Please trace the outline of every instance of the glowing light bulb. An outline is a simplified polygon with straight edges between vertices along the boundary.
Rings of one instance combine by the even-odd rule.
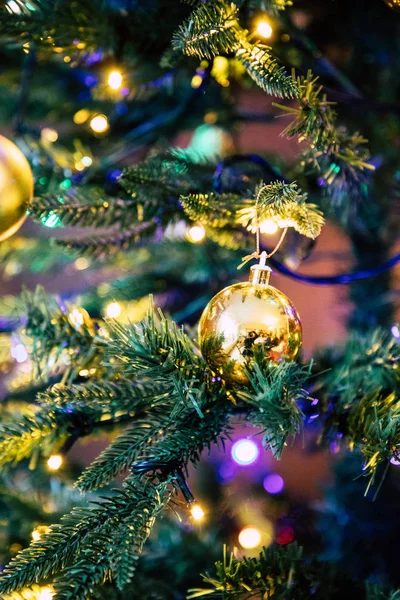
[[[41,538],[43,534],[47,533],[50,529],[49,527],[44,525],[41,525],[39,526],[33,530],[31,536],[33,541],[37,541]]]
[[[199,504],[195,503],[191,508],[191,513],[194,520],[198,521],[203,519],[205,515],[205,514],[202,508]]]
[[[267,234],[272,235],[276,233],[278,229],[278,225],[271,219],[266,219],[260,223],[260,232],[263,233]]]
[[[123,79],[122,75],[118,70],[114,70],[109,73],[108,80],[108,84],[111,89],[116,90],[120,89],[122,85]]]
[[[86,167],[92,166],[93,160],[91,157],[87,156],[83,156],[81,160],[82,164]]]
[[[38,596],[38,600],[52,600],[52,597],[53,599],[55,593],[53,589],[49,586],[45,586],[47,587],[42,588],[39,593]]]
[[[259,35],[266,39],[270,38],[273,32],[273,30],[270,24],[267,20],[263,19],[258,22],[256,29],[258,34]]]
[[[41,138],[46,141],[53,142],[57,141],[58,137],[58,134],[56,130],[51,128],[44,127],[41,131]]]
[[[196,89],[200,87],[203,81],[203,78],[199,75],[194,75],[191,81],[191,87]]]
[[[257,445],[252,441],[247,439],[238,440],[233,446],[231,453],[233,459],[237,464],[242,465],[248,465],[253,463],[257,459],[259,452]]]
[[[85,123],[88,119],[90,115],[89,111],[86,109],[81,109],[75,113],[73,119],[74,123],[79,124],[81,124]]]
[[[282,492],[284,488],[284,480],[280,475],[276,474],[269,474],[264,478],[263,485],[265,490],[269,493],[273,495],[278,494]]]
[[[60,455],[53,455],[51,456],[50,456],[47,462],[48,468],[55,471],[59,469],[63,463],[63,457]]]
[[[205,237],[206,233],[204,227],[200,224],[195,224],[188,229],[187,233],[187,237],[190,242],[195,243],[200,243]]]
[[[99,115],[95,115],[90,121],[90,126],[93,132],[98,133],[102,133],[106,132],[109,128],[108,118],[104,115],[100,114]]]
[[[247,549],[251,549],[256,547],[260,545],[261,539],[261,533],[257,528],[253,527],[246,527],[240,531],[238,538],[239,543],[243,548]]]
[[[399,338],[400,338],[400,330],[398,326],[396,325],[395,325],[391,327],[391,332],[394,337]]]
[[[122,309],[118,302],[115,301],[108,304],[105,311],[107,317],[112,318],[116,318],[121,315]]]
[[[24,345],[20,343],[15,346],[15,347],[11,348],[10,353],[12,357],[17,361],[15,362],[21,363],[26,361],[28,357],[28,353]]]
[[[73,326],[79,326],[83,325],[84,321],[84,315],[83,310],[78,308],[74,308],[69,314],[68,317]]]
[[[83,257],[79,257],[79,258],[75,260],[74,265],[77,270],[84,270],[89,267],[89,260]]]

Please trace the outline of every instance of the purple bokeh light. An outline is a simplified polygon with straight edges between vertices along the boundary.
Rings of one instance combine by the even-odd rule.
[[[270,494],[274,495],[278,494],[282,492],[285,486],[283,478],[277,474],[271,473],[264,478],[263,485],[264,489]]]

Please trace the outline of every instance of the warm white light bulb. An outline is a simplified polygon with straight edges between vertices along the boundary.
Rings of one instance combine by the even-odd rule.
[[[201,520],[204,518],[205,514],[203,510],[199,504],[194,504],[191,508],[191,513],[194,520]]]
[[[261,533],[257,528],[253,527],[246,527],[239,532],[238,540],[241,546],[246,549],[251,549],[256,547],[260,545],[261,539]]]
[[[39,599],[37,600],[52,600],[52,597],[53,599],[55,593],[53,589],[51,587],[47,586],[43,588],[42,588],[39,593],[37,598]]]
[[[93,132],[98,133],[103,133],[107,131],[109,129],[109,125],[107,117],[104,115],[99,114],[93,117],[90,122],[90,126]]]
[[[108,84],[111,89],[116,90],[120,89],[122,85],[123,79],[122,75],[118,70],[114,70],[109,73],[108,80]]]
[[[189,228],[187,232],[187,236],[190,242],[195,243],[200,243],[205,237],[205,231],[204,227],[200,224],[195,224]]]
[[[116,318],[121,315],[122,310],[121,305],[117,302],[115,301],[108,304],[105,311],[108,318]]]
[[[278,225],[271,219],[266,219],[260,223],[260,232],[263,233],[267,234],[272,235],[276,233],[278,229]]]
[[[50,456],[47,462],[49,469],[54,470],[58,470],[61,466],[63,462],[63,457],[60,455],[54,455]]]
[[[263,19],[258,22],[257,27],[257,33],[262,37],[266,39],[270,38],[272,34],[273,31],[271,26],[267,21]]]

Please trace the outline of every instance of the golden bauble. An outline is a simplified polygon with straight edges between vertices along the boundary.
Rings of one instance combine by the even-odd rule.
[[[30,166],[20,149],[12,142],[6,138],[0,135],[0,242],[14,234],[20,228],[26,217],[26,211],[29,203],[33,195],[33,178]]]
[[[205,360],[228,381],[247,384],[248,380],[245,371],[246,367],[251,366],[255,352],[262,349],[265,356],[275,363],[283,359],[294,359],[298,353],[302,343],[302,329],[299,316],[291,301],[280,291],[266,283],[262,285],[246,282],[229,286],[218,293],[206,306],[199,323],[199,343]],[[220,349],[216,348],[221,343]]]

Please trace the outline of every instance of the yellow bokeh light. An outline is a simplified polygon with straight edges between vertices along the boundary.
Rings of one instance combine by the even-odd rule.
[[[89,267],[89,263],[90,264],[88,259],[83,257],[79,257],[79,258],[75,260],[74,265],[77,270],[84,270]]]
[[[107,82],[108,82],[109,87],[114,90],[118,90],[121,88],[123,80],[122,74],[118,70],[114,70],[109,73]]]
[[[74,327],[83,325],[85,318],[85,311],[79,308],[75,308],[69,313],[68,317],[70,321]]]
[[[267,20],[263,18],[257,24],[256,30],[257,30],[258,35],[266,39],[270,38],[273,32],[273,30],[270,24]]]
[[[41,131],[41,138],[46,141],[53,142],[57,141],[58,137],[58,134],[56,130],[51,128],[44,127]]]
[[[256,547],[260,545],[261,541],[261,533],[257,528],[253,527],[246,527],[240,531],[238,538],[239,543],[243,548],[247,549],[251,549]]]
[[[266,219],[260,223],[260,232],[263,233],[267,234],[272,235],[276,233],[278,229],[278,225],[271,219]]]
[[[93,132],[98,133],[102,133],[106,132],[109,128],[109,125],[108,120],[106,116],[102,114],[98,114],[93,117],[90,121],[90,126]]]
[[[205,515],[204,511],[200,505],[196,503],[191,508],[191,513],[194,520],[198,521],[203,519]]]
[[[108,304],[105,310],[106,316],[110,318],[116,318],[121,315],[122,310],[121,305],[117,302],[115,301]]]
[[[200,87],[203,81],[203,78],[199,75],[194,75],[191,81],[191,87],[196,89]]]
[[[89,111],[86,109],[81,109],[75,113],[73,119],[74,123],[79,124],[81,124],[85,123],[88,119],[90,115]]]
[[[38,595],[38,600],[51,600],[54,596],[55,592],[54,591],[50,586],[46,586],[41,589]]]
[[[47,462],[48,468],[55,471],[59,469],[63,463],[63,457],[60,455],[53,455],[51,456],[50,456]]]
[[[187,237],[190,242],[195,243],[199,243],[204,240],[205,236],[205,231],[204,227],[200,224],[195,224],[188,229],[187,233]]]
[[[49,531],[50,529],[49,527],[44,525],[41,525],[39,526],[33,530],[31,535],[33,541],[37,541],[40,540],[41,536]]]

